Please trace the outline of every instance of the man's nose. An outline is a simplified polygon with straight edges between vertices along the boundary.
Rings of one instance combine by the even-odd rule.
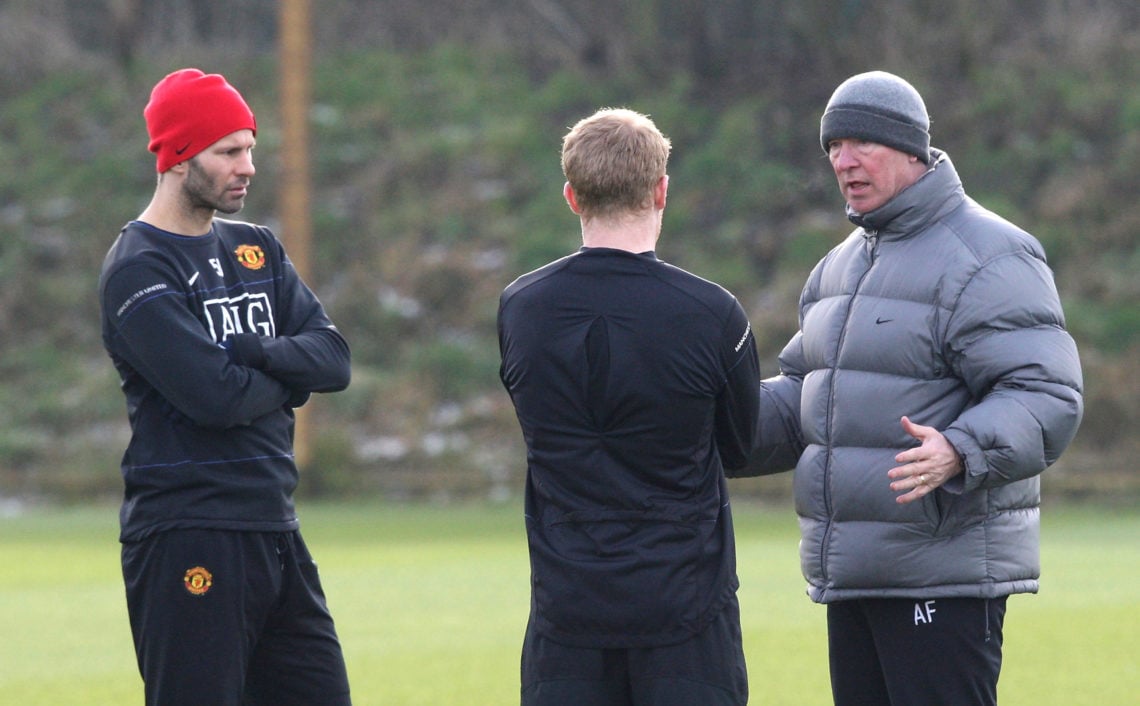
[[[244,153],[238,165],[238,173],[244,175],[252,177],[255,174],[256,170],[253,163],[252,152],[247,150]]]
[[[856,158],[852,147],[848,144],[844,143],[840,143],[833,148],[830,154],[832,164],[834,169],[839,170],[850,168],[858,164],[858,160]]]

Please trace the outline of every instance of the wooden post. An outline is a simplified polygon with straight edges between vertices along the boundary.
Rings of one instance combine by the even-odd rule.
[[[281,146],[281,183],[278,208],[282,221],[281,237],[289,256],[301,277],[312,286],[311,256],[311,231],[308,116],[310,107],[311,39],[311,0],[282,0],[279,6],[280,105],[282,133]],[[309,407],[296,408],[296,421],[294,445],[296,464],[303,469],[312,459]]]

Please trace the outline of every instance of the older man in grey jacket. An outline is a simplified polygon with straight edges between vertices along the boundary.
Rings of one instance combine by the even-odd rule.
[[[802,531],[801,562],[811,599],[827,604],[832,691],[836,704],[932,705],[996,704],[1006,596],[1038,590],[1040,473],[1057,459],[1073,438],[1083,413],[1080,364],[1041,245],[1033,236],[970,200],[947,154],[929,146],[929,117],[920,94],[902,78],[878,71],[854,76],[837,87],[821,119],[821,145],[829,157],[855,231],[814,267],[801,293],[798,331],[780,355],[781,375],[762,382],[761,446],[745,474],[773,473],[795,467],[795,503]]]

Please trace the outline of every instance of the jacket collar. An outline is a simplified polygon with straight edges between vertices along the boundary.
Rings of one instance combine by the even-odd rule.
[[[881,239],[898,239],[912,235],[960,204],[965,198],[964,188],[953,164],[945,152],[932,148],[931,152],[933,159],[930,169],[913,184],[905,189],[881,207],[864,214],[858,214],[847,207],[847,216],[850,221],[864,230],[864,237],[876,236]]]

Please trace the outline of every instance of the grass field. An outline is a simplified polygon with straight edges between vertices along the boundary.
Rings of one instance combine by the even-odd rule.
[[[306,539],[318,561],[344,647],[357,706],[389,705],[476,706],[518,703],[518,652],[528,607],[526,550],[518,506],[308,505],[300,508]],[[36,511],[0,519],[0,704],[16,706],[120,706],[141,702],[141,683],[135,667],[119,573],[115,507]],[[1043,532],[1044,579],[1040,595],[1012,597],[1006,621],[1005,666],[999,688],[1002,706],[1114,705],[1133,703],[1140,688],[1140,511],[1083,507],[1046,507]],[[742,609],[753,704],[800,706],[829,703],[823,609],[805,598],[796,555],[796,525],[789,509],[738,505],[736,509]]]

